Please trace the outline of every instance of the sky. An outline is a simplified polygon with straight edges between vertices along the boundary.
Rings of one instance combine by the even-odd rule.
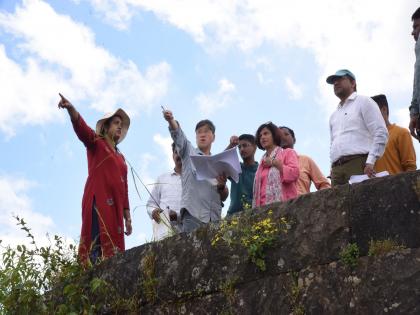
[[[162,119],[161,105],[172,111],[189,138],[195,142],[194,126],[199,120],[209,118],[216,124],[216,139],[211,152],[221,152],[227,145],[231,135],[254,134],[260,124],[270,121],[293,128],[297,137],[296,152],[311,156],[325,174],[330,174],[328,118],[338,103],[331,86],[324,82],[327,76],[342,68],[350,69],[356,76],[358,93],[364,95],[386,94],[390,107],[390,121],[406,127],[409,121],[408,108],[411,98],[415,56],[411,16],[419,4],[411,0],[373,0],[369,1],[303,0],[288,1],[264,0],[85,0],[52,1],[28,0],[22,1],[0,0],[0,144],[0,238],[4,244],[16,244],[24,241],[25,234],[17,228],[12,215],[23,217],[41,243],[49,241],[45,234],[56,234],[78,242],[81,224],[81,201],[87,174],[86,150],[74,133],[67,112],[57,108],[60,92],[69,99],[92,128],[105,113],[121,107],[132,117],[129,132],[119,148],[150,190],[158,175],[173,168],[167,122]],[[146,212],[147,193],[138,180],[139,195],[129,172],[129,194],[133,223],[133,234],[126,238],[126,247],[130,248],[152,240],[151,221]],[[416,152],[420,149],[419,143],[415,143]],[[229,203],[222,209],[225,215]],[[258,160],[262,154],[260,150],[256,155]]]

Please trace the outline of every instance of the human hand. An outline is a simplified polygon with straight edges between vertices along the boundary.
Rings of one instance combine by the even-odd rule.
[[[166,121],[170,122],[174,120],[174,118],[173,113],[169,110],[163,110],[163,116]]]
[[[174,210],[170,210],[169,213],[169,217],[170,221],[177,221],[177,214]]]
[[[216,177],[217,183],[217,188],[219,191],[224,189],[226,186],[227,178],[225,174],[224,173],[220,174],[220,175]]]
[[[127,219],[125,221],[125,227],[126,231],[125,233],[127,236],[131,234],[132,234],[132,227],[131,218]]]
[[[419,140],[420,135],[418,134],[418,130],[417,126],[419,118],[419,115],[413,115],[411,116],[410,117],[410,121],[409,126],[410,134],[415,138]]]
[[[161,214],[162,210],[158,208],[154,209],[152,212],[152,216],[153,220],[154,220],[158,223],[160,223],[161,219],[160,216],[160,212]]]
[[[364,170],[364,173],[370,178],[375,177],[374,165],[372,164],[366,163]]]
[[[68,110],[74,107],[73,106],[60,92],[59,95],[61,98],[60,102],[58,104],[58,108],[64,108]]]
[[[235,135],[234,135],[230,137],[230,142],[229,147],[233,148],[234,147],[238,145],[239,143],[239,137]]]

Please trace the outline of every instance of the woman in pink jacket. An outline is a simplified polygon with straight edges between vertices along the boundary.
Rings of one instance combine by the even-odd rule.
[[[298,158],[296,152],[292,149],[282,149],[280,145],[280,139],[277,126],[271,122],[260,125],[255,136],[258,148],[266,151],[262,158],[256,173],[254,181],[253,194],[253,208],[280,201],[285,201],[297,197],[297,192],[296,183],[299,177],[299,173]]]

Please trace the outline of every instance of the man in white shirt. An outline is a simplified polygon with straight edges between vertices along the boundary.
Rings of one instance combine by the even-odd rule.
[[[374,165],[377,159],[383,155],[388,136],[388,132],[378,106],[370,97],[358,95],[356,91],[356,80],[354,74],[348,70],[344,69],[338,71],[333,75],[329,76],[326,81],[334,86],[334,93],[341,100],[337,108],[330,118],[330,138],[331,180],[332,186],[346,184],[352,175],[358,175],[365,174],[372,178],[374,175]]]
[[[173,142],[172,145],[173,159],[175,163],[175,167],[173,171],[160,175],[155,183],[146,206],[148,213],[152,220],[153,228],[153,236],[155,241],[157,241],[177,233],[181,231],[180,220],[180,206],[182,194],[181,174],[182,168],[182,162],[180,157],[175,150],[175,145]]]

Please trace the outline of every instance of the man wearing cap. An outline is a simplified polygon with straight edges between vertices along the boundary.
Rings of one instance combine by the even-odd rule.
[[[385,124],[378,107],[370,97],[358,95],[356,91],[356,79],[353,73],[345,69],[337,71],[334,75],[329,76],[326,81],[334,86],[334,93],[340,100],[336,110],[331,116],[329,121],[330,131],[330,140],[331,178],[332,186],[346,184],[352,175],[358,175],[365,174],[372,178],[374,175],[374,165],[377,159],[383,154],[388,137],[388,133]]]
[[[410,122],[409,127],[411,135],[420,141],[420,122],[419,118],[420,106],[420,41],[418,40],[420,32],[420,6],[414,13],[411,18],[413,23],[412,29],[412,34],[416,42],[415,47],[415,53],[416,57],[414,73],[413,89],[413,93],[411,105],[409,109],[410,111]]]
[[[164,118],[168,123],[171,136],[176,146],[177,151],[181,158],[182,162],[182,172],[181,177],[182,187],[181,210],[180,212],[183,232],[190,232],[209,222],[221,220],[222,201],[225,201],[229,193],[226,184],[227,179],[225,175],[221,173],[215,180],[198,180],[196,177],[196,172],[191,159],[191,155],[211,155],[211,147],[215,137],[215,125],[209,120],[203,120],[198,122],[195,129],[197,148],[194,148],[185,135],[179,124],[174,118],[172,112],[164,109],[163,114]]]
[[[93,264],[101,258],[109,257],[125,250],[124,235],[124,222],[125,224],[125,234],[129,235],[132,231],[128,194],[127,175],[127,167],[124,157],[116,146],[125,138],[130,124],[129,116],[121,108],[106,115],[96,123],[96,132],[89,127],[72,104],[60,94],[61,99],[57,107],[67,110],[77,136],[86,147],[88,164],[88,177],[85,185],[82,203],[82,224],[79,248],[79,258],[85,265],[89,259]]]
[[[377,172],[388,171],[391,175],[403,172],[416,170],[416,154],[414,148],[412,139],[408,130],[397,125],[389,123],[389,109],[387,99],[384,94],[381,94],[371,97],[377,104],[380,110],[389,133],[389,138],[385,148],[385,151],[382,157],[375,162],[375,171]]]

